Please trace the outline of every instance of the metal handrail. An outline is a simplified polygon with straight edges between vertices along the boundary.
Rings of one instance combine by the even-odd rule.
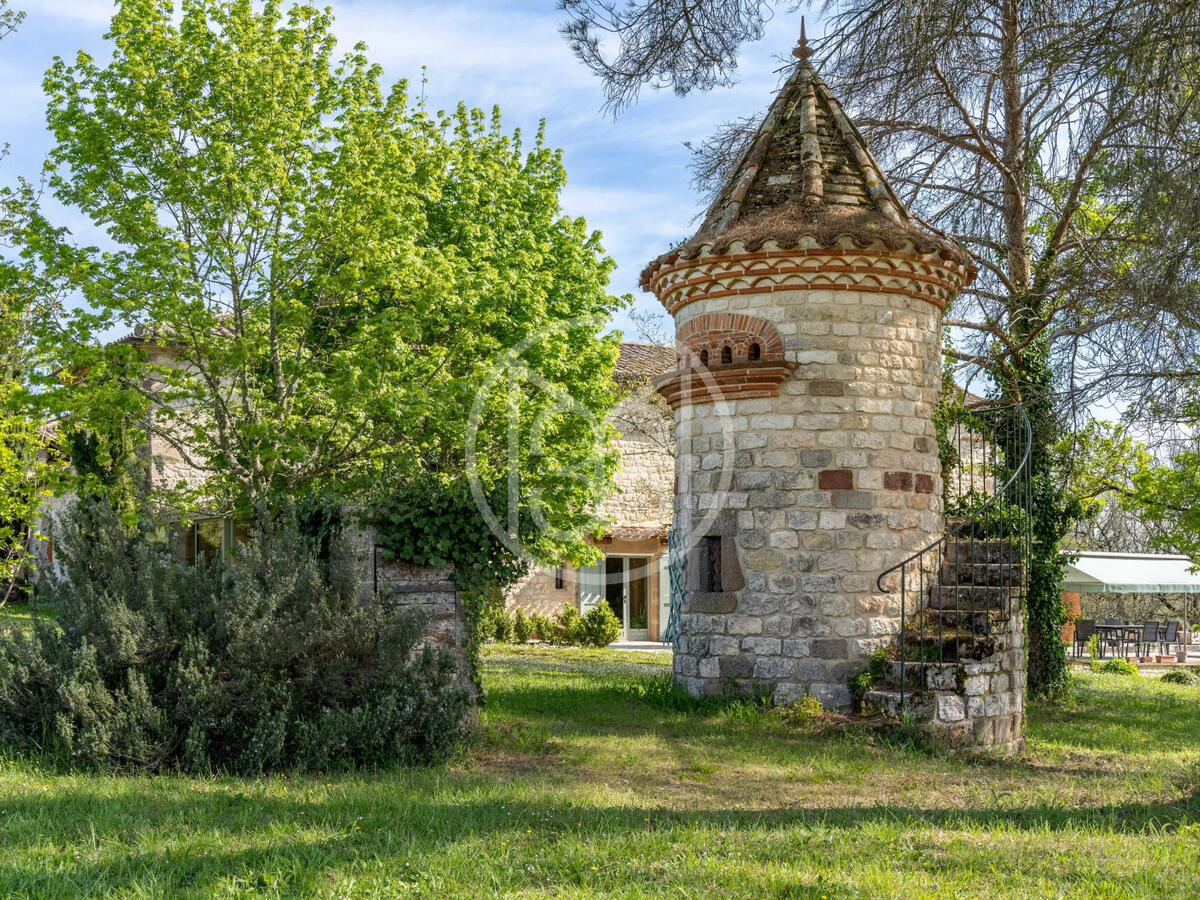
[[[954,529],[945,533],[935,541],[924,547],[905,559],[889,568],[879,575],[877,582],[878,589],[887,592],[883,582],[886,577],[902,569],[952,538],[958,536],[968,525],[972,525],[978,521],[983,513],[992,508],[1024,472],[1030,459],[1032,446],[1032,426],[1022,404],[1013,403],[1004,405],[974,410],[970,412],[995,412],[1010,408],[1015,409],[1021,414],[1025,428],[1025,447],[1021,461],[1013,470],[1012,474],[999,491],[994,491],[988,501]]]
[[[904,704],[907,682],[909,617],[908,612],[909,580],[913,581],[918,605],[916,610],[919,680],[933,655],[938,663],[944,662],[947,649],[946,625],[948,620],[953,627],[954,659],[961,659],[964,613],[968,624],[966,631],[976,648],[975,638],[990,634],[988,589],[996,588],[1004,595],[999,608],[1011,616],[1014,591],[1020,584],[1006,580],[1003,547],[1006,541],[1003,516],[999,523],[1000,563],[999,585],[995,585],[986,578],[981,586],[972,579],[965,587],[960,580],[959,540],[968,532],[973,541],[976,526],[982,523],[991,511],[1005,508],[1016,488],[1016,508],[1026,512],[1031,502],[1029,469],[1032,447],[1032,426],[1022,404],[1011,403],[967,410],[978,418],[1014,410],[1021,418],[1010,425],[1001,444],[997,443],[998,433],[977,435],[983,440],[983,470],[986,485],[989,448],[1002,450],[1011,475],[998,489],[994,486],[990,497],[954,528],[946,531],[934,541],[882,572],[876,582],[880,592],[892,593],[883,583],[889,576],[899,572],[900,622],[898,657],[900,705]],[[960,498],[964,468],[968,476],[968,495],[975,492],[972,485],[975,451],[973,444],[966,462],[960,456],[957,465]],[[1008,466],[1007,457],[1019,427],[1024,429],[1024,448],[1017,466]],[[1029,556],[1031,536],[1027,523],[1022,520],[1020,551],[1020,566],[1025,568]],[[956,549],[950,583],[943,583],[948,549],[952,540]],[[969,420],[959,422],[955,434],[961,451],[964,425],[972,433]],[[936,555],[937,563],[927,585],[924,562]],[[983,609],[977,608],[974,590],[985,587]],[[953,606],[948,608],[943,590],[955,598]],[[930,655],[928,642],[936,637],[936,650]],[[938,605],[934,608],[932,592],[937,589]],[[909,573],[908,568],[915,563],[916,572]],[[982,613],[985,618],[982,627],[978,616]],[[931,626],[931,620],[936,622],[936,633]],[[963,593],[968,600],[964,608]]]

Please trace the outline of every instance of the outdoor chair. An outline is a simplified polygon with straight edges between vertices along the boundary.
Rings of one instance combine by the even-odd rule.
[[[1150,649],[1159,639],[1159,626],[1157,622],[1149,621],[1142,626],[1141,635],[1138,646],[1138,655],[1149,655]],[[1141,653],[1144,646],[1145,654]]]
[[[1160,652],[1164,655],[1170,652],[1170,645],[1175,644],[1179,638],[1180,623],[1177,621],[1167,622],[1165,633],[1161,638],[1159,644]]]
[[[1105,637],[1102,643],[1102,653],[1105,646],[1112,648],[1115,655],[1118,650],[1124,651],[1123,632],[1109,630],[1105,632]],[[1105,626],[1117,626],[1121,624],[1118,619],[1110,618],[1105,621]]]
[[[1082,657],[1092,636],[1096,634],[1096,624],[1095,620],[1088,619],[1076,621],[1074,640],[1076,655]]]

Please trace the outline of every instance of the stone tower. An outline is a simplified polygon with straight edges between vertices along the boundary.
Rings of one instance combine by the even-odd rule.
[[[918,226],[886,179],[856,129],[809,61],[810,51],[802,37],[795,67],[695,236],[651,263],[642,274],[643,288],[653,291],[676,321],[678,369],[659,379],[658,388],[675,410],[677,450],[676,528],[687,556],[674,677],[694,695],[769,686],[780,703],[810,692],[829,708],[849,708],[848,678],[865,667],[870,652],[892,640],[899,627],[899,599],[876,588],[878,574],[942,533],[941,475],[933,416],[940,386],[940,320],[944,307],[973,274],[968,256],[948,240]]]

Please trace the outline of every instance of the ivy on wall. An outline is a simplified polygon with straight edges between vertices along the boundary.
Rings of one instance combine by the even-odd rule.
[[[466,480],[445,478],[430,474],[422,474],[392,487],[375,499],[367,520],[377,531],[377,543],[389,557],[421,566],[438,567],[453,565],[455,582],[461,593],[464,613],[465,648],[472,678],[479,689],[478,658],[483,639],[479,626],[486,610],[503,604],[503,591],[527,573],[529,564],[507,547],[491,529],[477,506]],[[491,507],[502,517],[505,504],[503,496],[490,497]]]

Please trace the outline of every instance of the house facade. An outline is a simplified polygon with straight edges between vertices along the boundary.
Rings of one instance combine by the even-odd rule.
[[[612,415],[620,458],[615,490],[600,508],[601,517],[609,524],[604,534],[593,542],[605,557],[595,565],[579,569],[568,566],[535,568],[508,591],[507,608],[553,615],[569,604],[583,613],[606,601],[622,623],[623,639],[633,641],[664,641],[669,615],[669,579],[667,571],[667,536],[672,520],[675,461],[672,411],[652,387],[653,379],[675,368],[674,348],[649,344],[627,343],[622,345],[614,378],[622,395]]]

